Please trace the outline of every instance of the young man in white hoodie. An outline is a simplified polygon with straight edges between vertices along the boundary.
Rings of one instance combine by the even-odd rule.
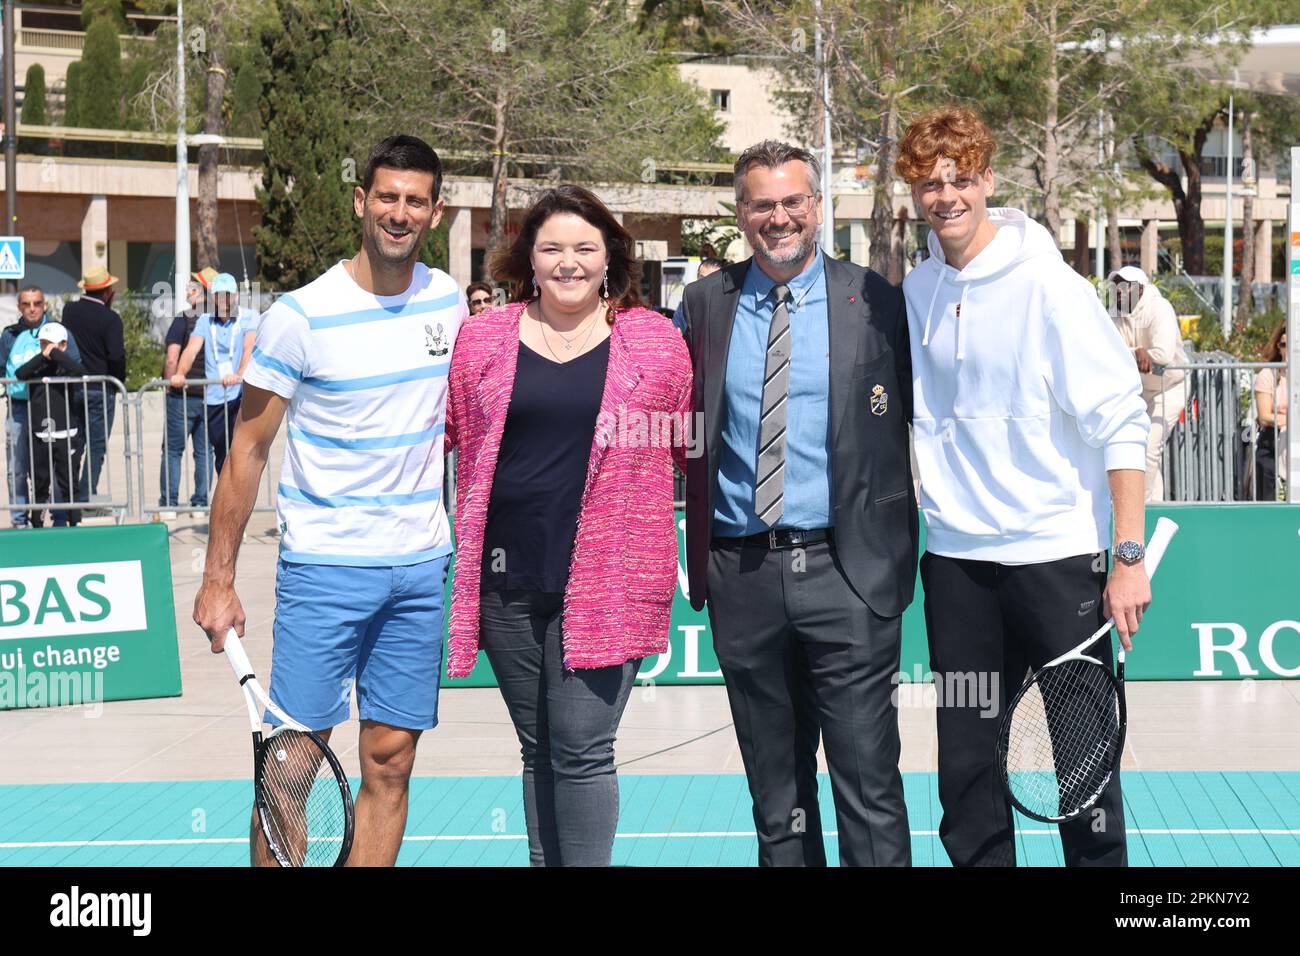
[[[921,568],[932,670],[945,687],[992,685],[1000,705],[994,712],[976,700],[944,699],[937,711],[942,841],[954,865],[1015,865],[1014,819],[994,766],[995,741],[1003,711],[1028,672],[1077,644],[1112,615],[1126,650],[1151,597],[1144,562],[1144,467],[1149,424],[1135,363],[1090,284],[1067,266],[1047,230],[1017,210],[986,207],[995,185],[990,162],[996,144],[982,121],[969,109],[948,108],[920,116],[901,139],[897,170],[911,185],[915,205],[930,227],[929,256],[904,280],[913,360],[914,437],[928,541]],[[1066,865],[1127,865],[1121,794],[1118,773],[1093,811],[1060,827]],[[1109,662],[1110,642],[1102,641],[1094,653]],[[1118,556],[1108,579],[1106,551]]]

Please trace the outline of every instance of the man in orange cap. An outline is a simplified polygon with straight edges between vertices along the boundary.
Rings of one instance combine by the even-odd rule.
[[[65,306],[61,317],[63,325],[74,334],[81,351],[83,364],[88,375],[110,376],[124,383],[126,376],[123,324],[120,315],[111,308],[118,279],[102,267],[95,267],[86,272],[78,284],[84,295]],[[87,409],[86,423],[89,455],[85,458],[77,486],[76,501],[85,504],[97,493],[98,483],[116,413],[117,389],[106,383],[90,383],[86,389],[85,398]],[[106,514],[102,509],[85,509],[85,515]]]

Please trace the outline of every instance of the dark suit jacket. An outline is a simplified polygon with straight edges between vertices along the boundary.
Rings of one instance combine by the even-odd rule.
[[[869,269],[828,257],[825,262],[830,351],[829,412],[835,550],[851,586],[876,614],[887,618],[901,614],[913,598],[918,546],[918,519],[911,472],[908,428],[912,412],[912,376],[906,311],[902,291]],[[707,570],[720,456],[725,373],[732,330],[744,279],[753,259],[731,266],[687,286],[678,313],[687,327],[686,336],[694,364],[694,407],[696,428],[703,424],[703,453],[688,459],[686,491],[686,553],[691,605],[701,610],[707,598]]]

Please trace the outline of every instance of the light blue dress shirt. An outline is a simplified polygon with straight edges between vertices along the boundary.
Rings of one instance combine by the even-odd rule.
[[[807,529],[832,528],[829,415],[829,321],[823,255],[820,251],[810,265],[790,282],[791,366],[790,370],[782,515],[774,527]],[[729,346],[723,402],[724,412],[713,533],[720,536],[744,536],[767,530],[754,512],[755,475],[768,335],[776,302],[770,292],[777,283],[753,262],[742,286]]]

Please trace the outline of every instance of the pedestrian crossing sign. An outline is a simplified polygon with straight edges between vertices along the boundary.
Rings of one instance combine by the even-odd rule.
[[[23,236],[5,236],[0,238],[0,279],[9,279],[20,280],[25,276],[25,241]]]

